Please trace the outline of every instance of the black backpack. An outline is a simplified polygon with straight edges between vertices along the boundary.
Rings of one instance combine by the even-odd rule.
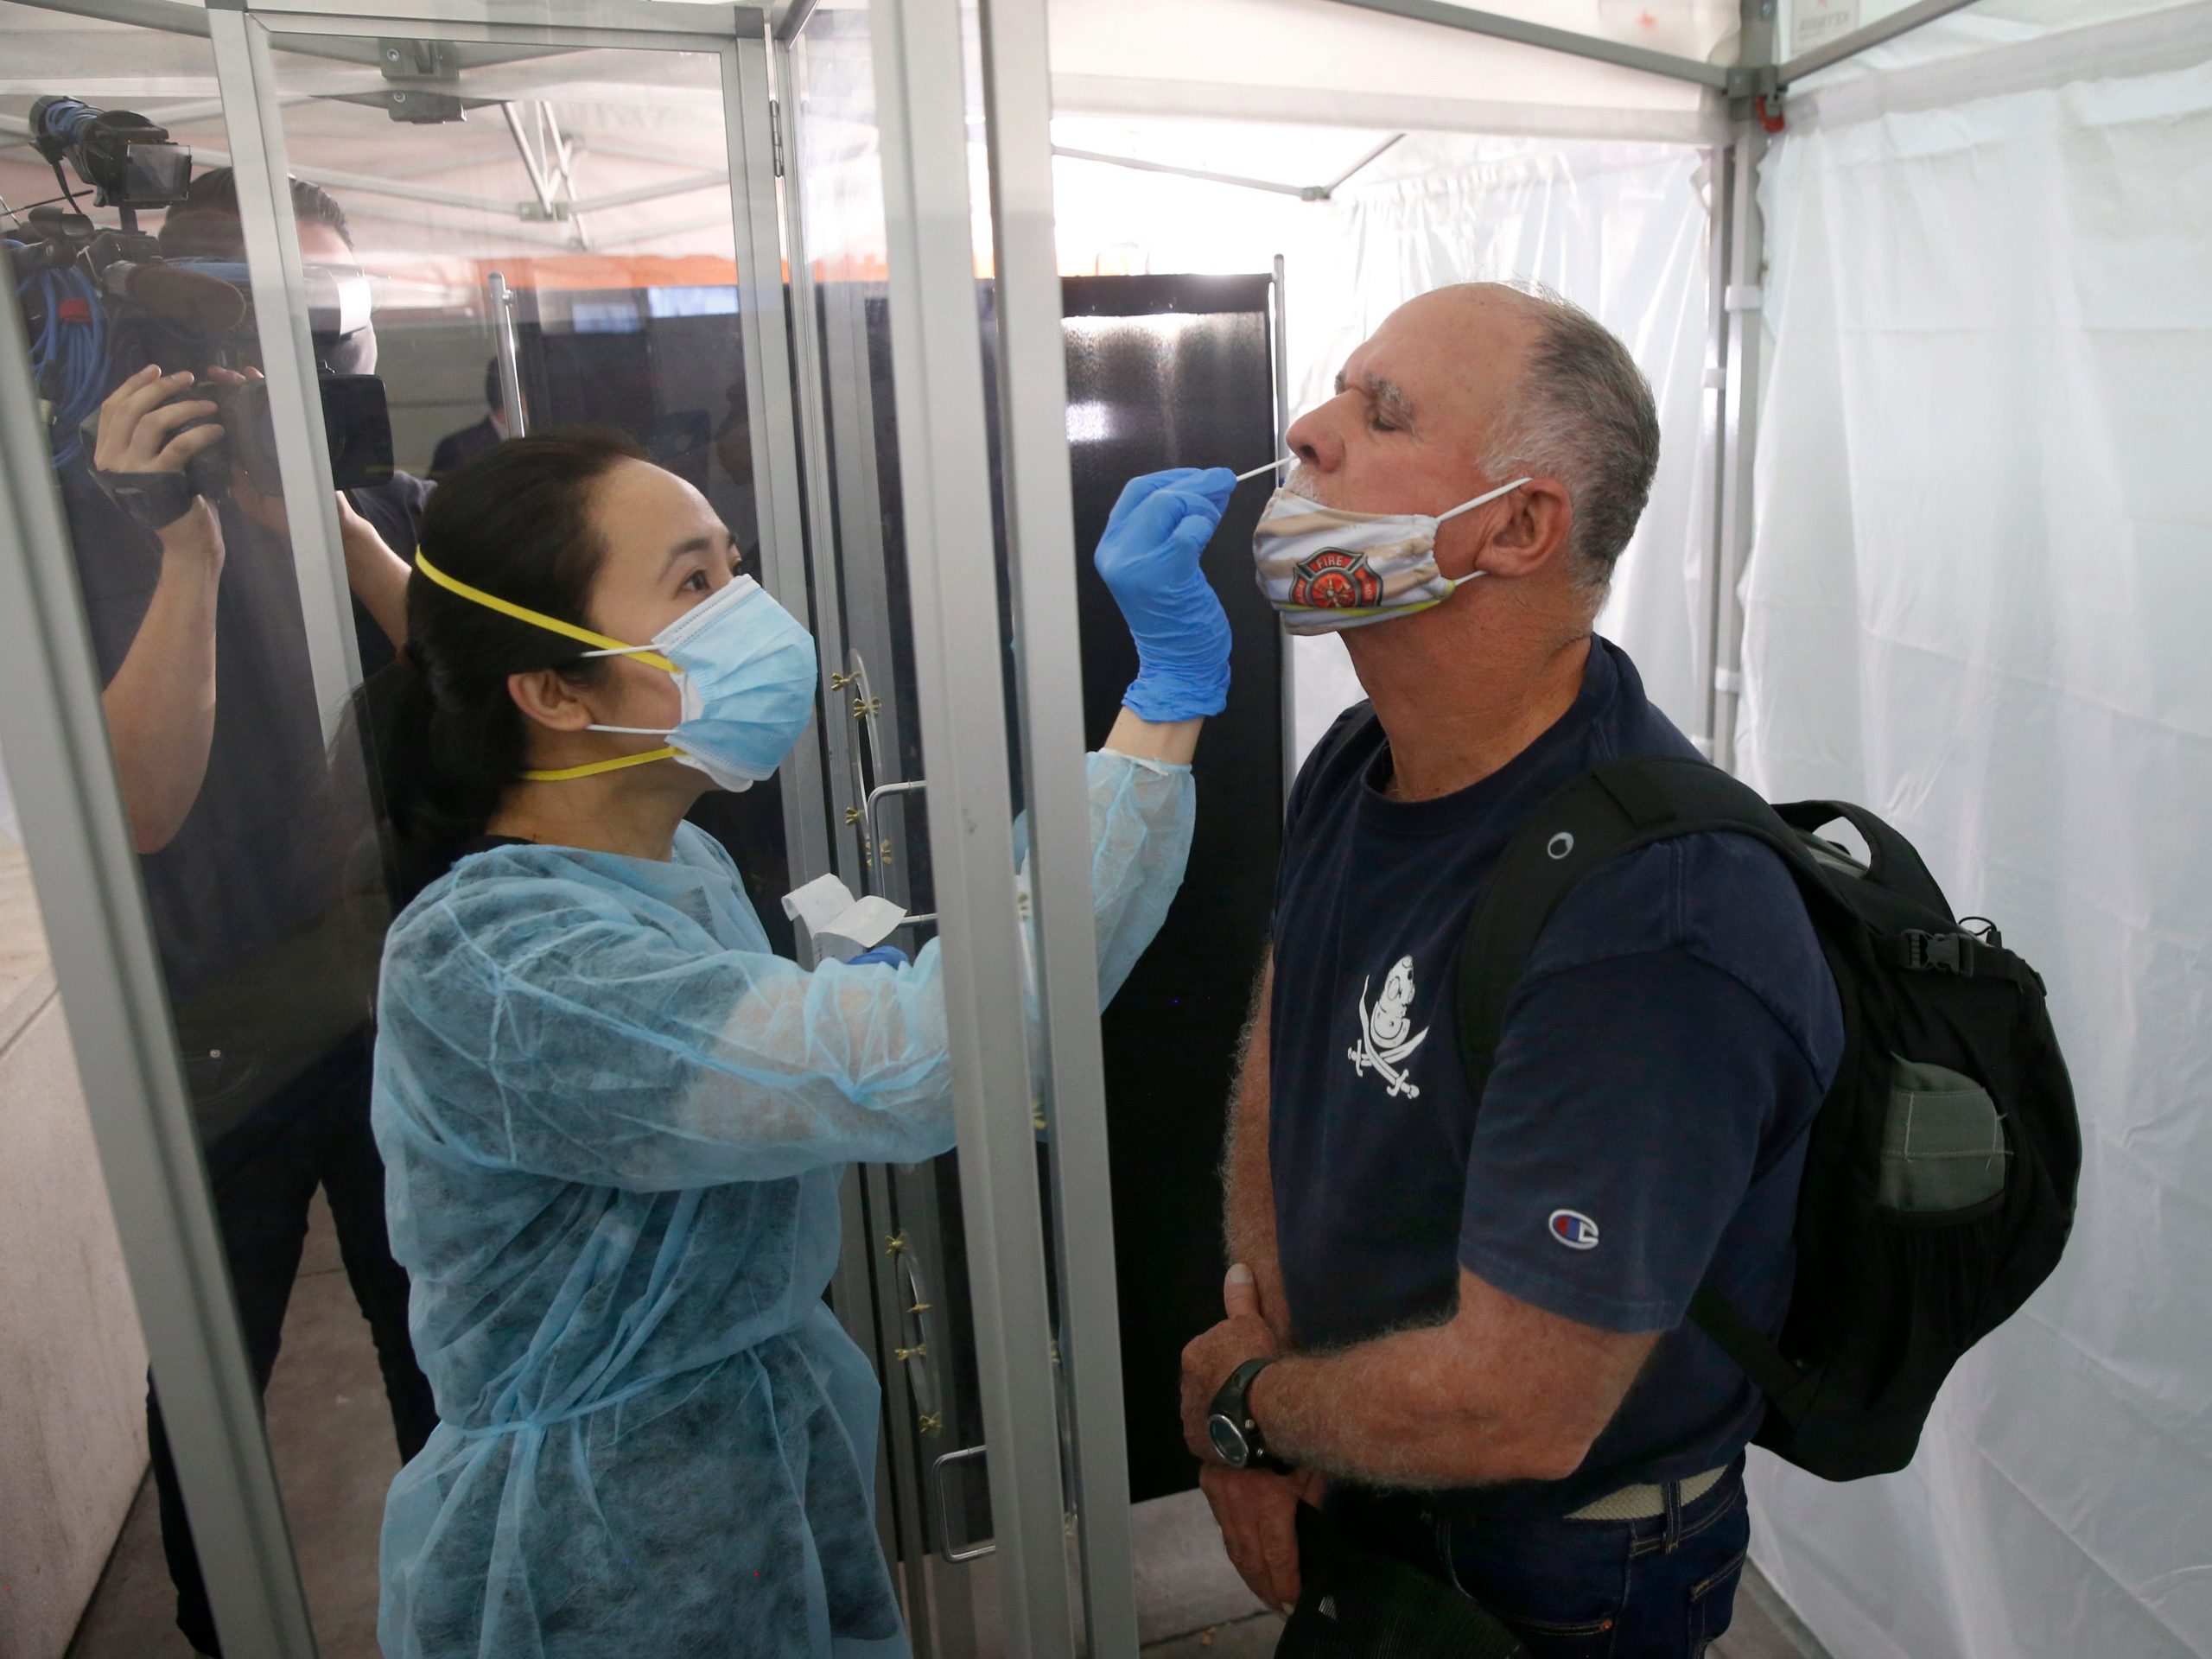
[[[1752,836],[1780,852],[1799,886],[1840,994],[1846,1041],[1840,1068],[1811,1129],[1796,1233],[1798,1257],[1792,1303],[1778,1341],[1769,1340],[1707,1285],[1692,1300],[1689,1315],[1758,1382],[1769,1405],[1757,1442],[1808,1471],[1835,1481],[1897,1471],[1910,1462],[1939,1387],[1961,1356],[2020,1306],[2057,1263],[2071,1224],[2082,1149],[2074,1097],[2037,972],[2003,945],[1994,925],[1966,931],[1910,843],[1871,812],[1824,800],[1774,807],[1731,775],[1700,760],[1618,760],[1592,770],[1541,805],[1506,846],[1463,944],[1458,973],[1460,1045],[1475,1099],[1481,1099],[1511,995],[1548,918],[1581,878],[1609,860],[1659,840],[1715,830]],[[1872,854],[1865,866],[1814,833],[1840,818],[1854,826]]]

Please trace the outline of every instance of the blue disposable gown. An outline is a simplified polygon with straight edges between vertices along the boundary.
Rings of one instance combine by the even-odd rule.
[[[442,1421],[391,1489],[382,1535],[381,1643],[386,1659],[687,1659],[904,1654],[907,1649],[872,1516],[879,1385],[821,1299],[838,1255],[840,1167],[851,1160],[920,1160],[953,1145],[953,1116],[938,947],[931,942],[911,966],[800,968],[773,955],[726,854],[688,825],[666,864],[550,846],[502,847],[467,858],[394,924],[385,944],[373,1109],[395,1252],[413,1278],[410,1326]],[[1105,753],[1088,758],[1101,995],[1110,996],[1157,930],[1183,877],[1193,813],[1189,771]]]

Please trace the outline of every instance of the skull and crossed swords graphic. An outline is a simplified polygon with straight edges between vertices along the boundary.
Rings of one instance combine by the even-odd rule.
[[[1389,1084],[1389,1093],[1392,1097],[1418,1098],[1421,1090],[1412,1080],[1404,1064],[1425,1041],[1428,1030],[1409,1033],[1408,1007],[1414,994],[1412,957],[1401,957],[1389,971],[1370,1009],[1366,994],[1370,980],[1363,979],[1359,1007],[1363,1034],[1361,1042],[1346,1052],[1360,1075],[1371,1067]]]

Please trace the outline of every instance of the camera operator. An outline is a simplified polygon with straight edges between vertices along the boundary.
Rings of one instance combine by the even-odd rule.
[[[353,827],[366,822],[365,804],[340,800],[353,756],[332,765],[316,705],[283,500],[259,489],[233,460],[226,486],[197,495],[156,530],[126,512],[94,474],[179,474],[226,438],[213,393],[248,374],[172,360],[192,347],[191,321],[170,317],[148,329],[148,349],[169,354],[124,378],[105,401],[90,461],[59,469],[92,637],[107,681],[103,703],[148,895],[248,1351],[263,1389],[273,1368],[316,1190],[327,1192],[347,1275],[374,1340],[402,1459],[413,1455],[435,1424],[435,1407],[407,1335],[408,1283],[385,1236],[383,1169],[369,1127],[370,999],[389,898],[360,876]],[[390,662],[404,637],[406,560],[429,485],[397,473],[387,483],[340,493],[338,512],[364,670]],[[178,1625],[200,1653],[219,1651],[157,1403],[149,1393],[149,1429],[166,1552],[179,1597]],[[237,263],[245,257],[234,181],[226,168],[198,177],[159,234],[165,259]],[[318,187],[295,180],[292,191],[303,262],[352,266],[353,252],[343,209]],[[365,375],[374,366],[373,328],[315,341],[325,370]]]

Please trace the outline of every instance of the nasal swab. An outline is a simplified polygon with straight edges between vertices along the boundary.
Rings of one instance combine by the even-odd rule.
[[[1249,471],[1236,475],[1236,481],[1242,482],[1275,470],[1288,463],[1290,458],[1283,457],[1268,462]]]

